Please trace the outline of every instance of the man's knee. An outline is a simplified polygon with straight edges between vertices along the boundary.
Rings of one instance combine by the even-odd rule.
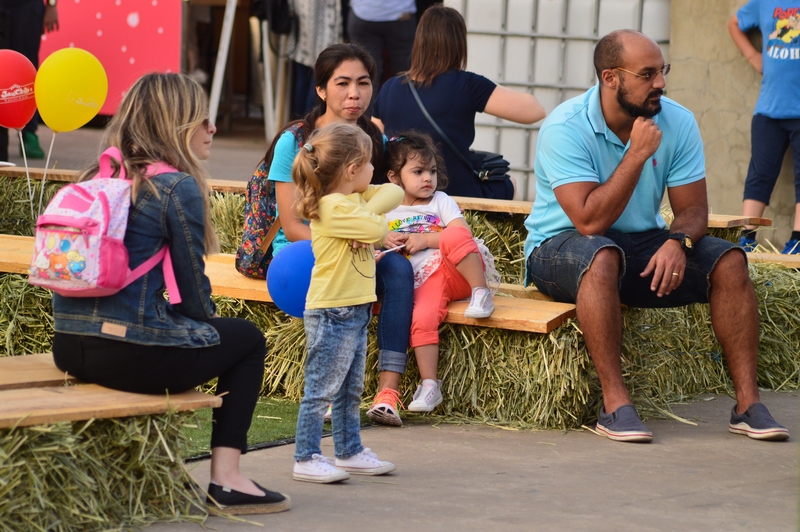
[[[721,256],[714,267],[712,271],[709,279],[712,286],[727,283],[751,284],[747,263],[744,252],[740,249],[736,248],[732,248]]]
[[[593,282],[597,282],[605,284],[609,284],[618,285],[621,271],[621,257],[618,248],[606,247],[597,251],[583,277],[581,285],[589,278]]]

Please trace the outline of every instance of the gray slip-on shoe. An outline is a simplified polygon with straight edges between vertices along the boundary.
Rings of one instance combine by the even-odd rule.
[[[733,407],[730,420],[729,431],[732,433],[745,435],[753,439],[772,441],[783,441],[789,439],[789,433],[787,429],[775,421],[769,412],[766,406],[761,403],[754,403],[742,414],[736,414],[736,406]]]
[[[632,442],[640,442],[644,443],[651,442],[653,438],[652,432],[648,429],[640,419],[635,409],[632,405],[623,405],[614,412],[606,415],[604,407],[601,410],[599,418],[595,429],[613,441]]]

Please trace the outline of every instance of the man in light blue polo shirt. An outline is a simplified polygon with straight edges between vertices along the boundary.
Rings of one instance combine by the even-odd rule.
[[[696,302],[710,303],[713,327],[726,357],[738,400],[731,413],[729,431],[762,440],[788,440],[788,431],[776,422],[760,400],[756,377],[759,320],[758,307],[743,251],[722,239],[706,236],[708,212],[702,139],[692,113],[662,95],[669,69],[657,44],[639,32],[621,29],[602,38],[595,49],[594,61],[599,83],[587,92],[558,106],[543,124],[539,133],[535,166],[537,182],[534,206],[525,224],[529,232],[525,245],[527,281],[558,301],[575,302],[582,333],[602,386],[603,402],[596,429],[615,441],[650,442],[653,436],[637,415],[621,375],[621,303],[635,307],[674,307]],[[675,218],[668,229],[659,212],[666,189]]]

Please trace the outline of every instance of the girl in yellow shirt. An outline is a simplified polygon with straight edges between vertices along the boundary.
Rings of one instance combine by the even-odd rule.
[[[382,241],[389,229],[383,214],[399,205],[405,194],[396,184],[370,185],[373,169],[370,159],[372,147],[371,139],[355,125],[336,122],[317,130],[312,134],[297,155],[292,170],[292,177],[299,191],[298,211],[310,224],[315,261],[304,314],[307,350],[304,393],[298,418],[293,476],[295,480],[324,483],[346,480],[352,474],[381,475],[395,470],[395,464],[381,460],[361,444],[359,407],[363,390],[367,341],[367,329],[375,296],[375,260],[373,243]],[[331,402],[335,459],[322,456],[320,448],[324,413]]]

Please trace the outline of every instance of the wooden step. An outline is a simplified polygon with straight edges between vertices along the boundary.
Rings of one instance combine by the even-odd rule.
[[[8,428],[14,426],[30,426],[56,422],[112,418],[166,413],[168,411],[184,411],[221,406],[222,398],[195,391],[190,391],[169,395],[145,395],[118,391],[92,384],[60,387],[15,389],[0,391],[0,428]]]
[[[74,383],[78,380],[55,367],[52,353],[44,353],[24,356],[10,356],[0,357],[0,390],[42,387],[49,387],[62,386],[66,384]]]

